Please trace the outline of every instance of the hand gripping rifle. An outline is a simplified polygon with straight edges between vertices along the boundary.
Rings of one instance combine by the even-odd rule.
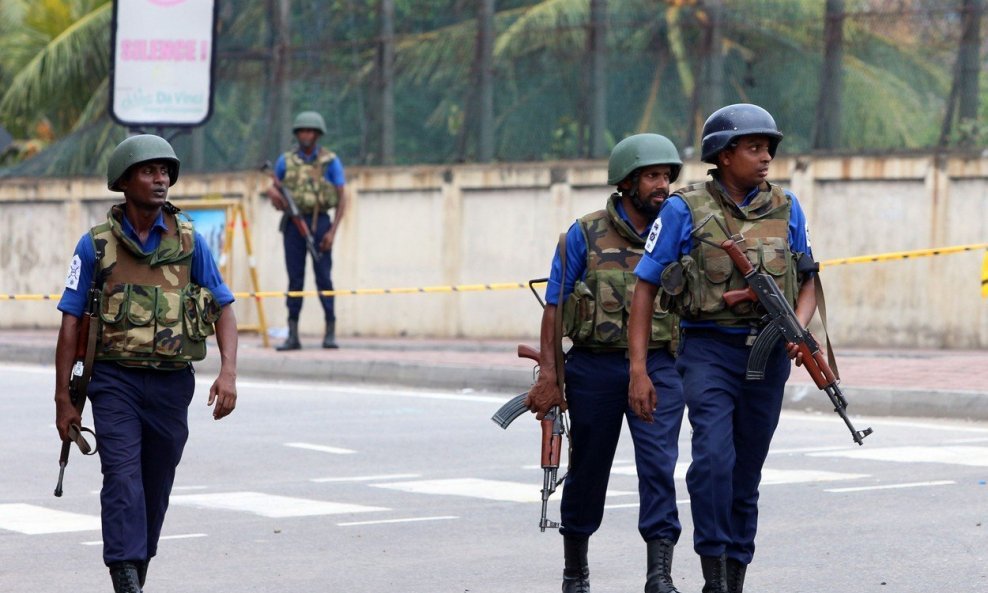
[[[94,319],[98,313],[99,291],[94,282],[90,287],[87,294],[87,310],[80,320],[73,366],[70,373],[69,386],[70,400],[81,416],[84,409],[95,351],[97,332]],[[53,496],[61,497],[64,472],[67,465],[72,443],[75,442],[83,455],[93,455],[98,451],[98,444],[95,434],[91,429],[72,424],[68,432],[70,440],[62,442],[59,460],[59,473]],[[93,435],[93,446],[89,444],[83,435],[84,431]]]
[[[810,375],[818,388],[826,392],[834,406],[834,410],[846,424],[856,444],[863,445],[863,439],[873,432],[871,428],[857,431],[846,414],[847,402],[838,384],[839,379],[831,368],[811,333],[802,327],[793,309],[773,279],[768,274],[758,273],[734,240],[728,239],[719,244],[745,278],[748,285],[745,289],[730,291],[724,294],[724,301],[730,307],[743,302],[758,302],[766,311],[765,321],[769,322],[753,344],[746,379],[757,380],[764,377],[764,364],[770,350],[780,336],[787,342],[796,345],[802,355],[802,365]]]
[[[297,204],[294,199],[291,191],[284,187],[274,175],[270,161],[265,161],[261,167],[261,171],[270,171],[275,182],[275,186],[286,202],[289,210],[287,214],[305,241],[307,250],[312,256],[314,261],[318,261],[321,257],[321,252],[317,249],[311,229],[301,214]]]
[[[541,492],[541,513],[539,526],[542,533],[548,528],[558,529],[562,525],[547,518],[548,500],[566,477],[558,478],[561,457],[562,439],[565,434],[570,445],[569,459],[572,460],[572,444],[564,410],[558,405],[550,408],[541,421],[541,467],[543,471],[543,486]],[[561,394],[565,394],[565,360],[562,345],[562,324],[563,282],[561,282],[555,315],[554,338],[557,384]],[[524,403],[527,393],[511,399],[494,414],[492,420],[504,429],[516,418],[526,410]],[[526,345],[518,345],[518,356],[531,359],[536,362],[536,375],[541,361],[541,352]],[[559,238],[558,248],[561,265],[561,278],[566,279],[566,234],[562,233]],[[529,287],[543,308],[545,304],[535,289],[534,284],[544,282],[549,279],[543,278],[528,281]]]
[[[548,500],[565,478],[557,478],[560,464],[562,439],[563,435],[569,435],[565,420],[565,416],[558,406],[553,406],[540,422],[541,426],[541,466],[544,472],[541,494],[542,507],[539,526],[542,533],[548,528],[558,528],[561,524],[547,519]],[[492,420],[503,429],[507,429],[514,420],[528,410],[524,404],[527,392],[514,397],[507,402],[492,416]],[[518,347],[518,357],[532,359],[538,365],[541,353],[536,349],[521,343]]]

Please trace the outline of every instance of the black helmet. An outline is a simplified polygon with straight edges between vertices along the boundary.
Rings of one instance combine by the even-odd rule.
[[[783,137],[779,131],[773,118],[765,109],[753,104],[734,104],[719,109],[709,116],[702,129],[701,161],[716,165],[716,156],[730,144],[737,137],[748,135],[764,135],[770,137],[769,153],[774,158],[777,148]]]

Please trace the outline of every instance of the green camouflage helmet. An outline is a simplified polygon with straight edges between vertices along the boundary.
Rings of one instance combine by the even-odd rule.
[[[312,111],[306,111],[298,114],[295,118],[292,130],[294,133],[301,129],[313,129],[324,135],[326,131],[325,123],[322,117],[318,112]]]
[[[682,168],[682,162],[675,146],[672,141],[662,135],[651,133],[635,134],[622,140],[613,149],[609,160],[608,171],[608,185],[616,185],[637,169],[647,166],[661,164],[671,166],[670,183],[676,181]]]
[[[180,162],[169,142],[163,138],[155,135],[145,134],[130,137],[121,142],[114,150],[110,157],[107,169],[107,187],[112,191],[122,191],[116,184],[131,166],[144,162],[161,160],[168,162],[169,174],[169,186],[174,185],[178,178]]]

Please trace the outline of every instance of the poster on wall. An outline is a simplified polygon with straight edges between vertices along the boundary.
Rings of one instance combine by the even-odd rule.
[[[192,127],[204,124],[211,115],[213,103],[213,77],[215,46],[216,0],[115,0],[111,37],[111,65],[110,110],[112,118],[122,125],[135,128],[156,126]]]
[[[227,210],[223,208],[209,209],[203,209],[188,213],[194,224],[196,231],[203,236],[210,250],[217,267],[222,268],[225,263],[226,255],[226,239],[225,234],[227,226]],[[185,205],[182,210],[189,210],[189,206]]]

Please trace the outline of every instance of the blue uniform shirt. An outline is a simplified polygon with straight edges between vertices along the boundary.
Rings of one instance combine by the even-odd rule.
[[[647,242],[645,253],[634,270],[637,277],[655,285],[660,285],[661,274],[667,266],[690,252],[692,245],[691,235],[693,223],[692,216],[686,203],[681,197],[673,195],[664,203],[659,215],[652,227],[651,231],[657,234],[656,240]],[[788,226],[788,239],[791,251],[812,256],[806,217],[795,195],[786,189],[786,194],[790,197],[792,204]],[[755,187],[746,197],[741,206],[747,205],[760,191]],[[694,323],[683,320],[682,325],[686,327],[700,325],[709,327],[713,323]],[[741,329],[737,331],[748,331]]]
[[[57,307],[60,311],[79,317],[85,312],[87,291],[92,281],[96,263],[96,254],[90,234],[86,232],[77,244],[61,298]],[[234,302],[234,296],[222,278],[204,238],[196,231],[194,250],[191,263],[190,281],[210,290],[221,307]],[[159,246],[162,234],[166,231],[163,214],[159,213],[146,242],[142,244],[127,217],[122,217],[122,230],[149,254]]]
[[[573,223],[567,231],[566,244],[567,263],[563,297],[564,299],[571,293],[576,282],[585,277],[588,248],[585,237],[578,221]],[[549,280],[546,288],[545,299],[547,304],[558,305],[559,290],[561,273],[561,263],[557,249],[552,260]],[[622,203],[619,199],[616,203],[616,209],[621,219],[628,223],[629,227],[634,228],[624,208]],[[649,229],[647,229],[641,235],[643,239],[647,236]]]
[[[325,179],[338,188],[345,185],[345,176],[343,166],[338,156],[328,163],[325,173]],[[279,180],[283,180],[286,172],[286,164],[284,154],[281,154],[276,162],[274,169],[276,175]],[[305,163],[312,163],[315,159],[319,150],[317,145],[311,155],[307,155],[300,149],[296,152]]]

